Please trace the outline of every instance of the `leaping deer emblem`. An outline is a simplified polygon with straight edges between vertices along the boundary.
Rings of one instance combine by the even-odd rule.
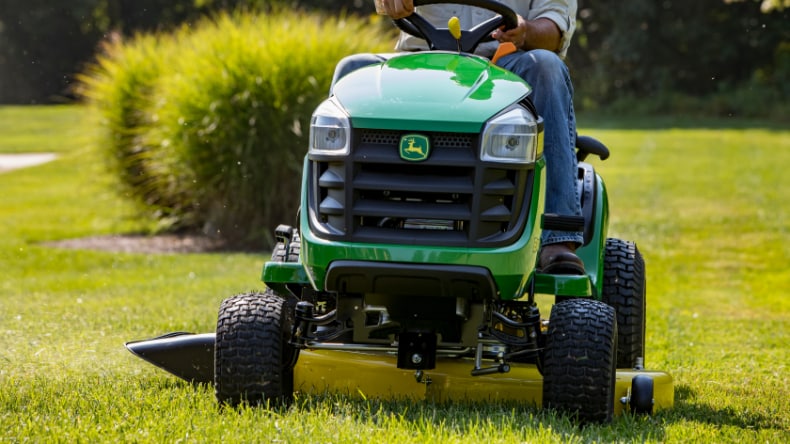
[[[430,150],[430,144],[429,139],[425,136],[417,134],[405,134],[400,141],[400,155],[403,160],[412,161],[422,161],[428,158]]]
[[[409,138],[408,140],[409,144],[404,150],[404,152],[409,153],[416,153],[423,157],[426,155],[422,146],[415,146],[415,139],[413,138]]]

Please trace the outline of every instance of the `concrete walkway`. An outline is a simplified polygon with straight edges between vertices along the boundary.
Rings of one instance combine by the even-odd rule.
[[[11,170],[38,165],[54,160],[58,156],[53,153],[33,153],[31,154],[0,154],[0,173],[6,172]]]

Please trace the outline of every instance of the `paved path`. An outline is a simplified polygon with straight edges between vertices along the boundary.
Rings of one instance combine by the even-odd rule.
[[[58,156],[53,153],[34,153],[32,154],[0,154],[0,173],[6,172],[15,169],[38,165],[54,160]]]

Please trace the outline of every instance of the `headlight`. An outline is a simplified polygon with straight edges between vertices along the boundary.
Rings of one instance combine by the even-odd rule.
[[[347,116],[338,104],[332,99],[328,99],[318,106],[312,116],[311,120],[309,140],[309,154],[335,155],[346,155],[350,152],[349,147],[350,124]]]
[[[539,148],[539,125],[535,118],[527,111],[519,106],[494,117],[487,123],[483,131],[481,150],[481,160],[486,161],[527,164],[534,162]]]

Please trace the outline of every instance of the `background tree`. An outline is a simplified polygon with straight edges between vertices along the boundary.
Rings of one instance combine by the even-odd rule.
[[[96,43],[102,36],[102,31],[96,25],[92,0],[75,0],[67,2],[54,2],[47,0],[0,0],[0,103],[36,103],[61,100],[70,82],[70,73],[76,72],[81,62],[91,59]]]
[[[285,5],[292,9],[321,9],[329,11],[343,10],[364,15],[374,10],[372,0],[305,0],[299,1],[277,0],[75,0],[63,1],[41,0],[0,0],[0,103],[44,103],[74,100],[71,88],[74,76],[92,59],[99,42],[114,33],[128,37],[138,32],[169,30],[180,24],[191,23],[203,16],[223,10],[242,8],[254,10],[265,10]]]
[[[624,2],[617,0],[580,0],[579,5],[579,27],[576,44],[569,55],[579,93],[590,104],[605,105],[625,96],[645,98],[678,93],[691,96],[703,96],[731,89],[753,79],[755,75],[762,75],[762,81],[775,88],[781,88],[789,72],[775,72],[789,56],[790,33],[787,10],[762,11],[760,2],[750,1],[688,0],[631,0]]]
[[[790,26],[790,0],[627,0],[579,0],[579,26],[568,61],[574,73],[578,109],[607,107],[623,100],[641,104],[653,101],[652,111],[675,112],[679,110],[677,97],[696,98],[702,105],[690,111],[717,112],[730,113],[734,109],[750,108],[755,115],[771,115],[764,103],[776,104],[790,99]],[[319,9],[333,13],[373,14],[373,0],[70,0],[64,3],[45,0],[0,0],[0,103],[37,103],[70,100],[72,79],[92,59],[99,42],[114,35],[129,36],[141,31],[165,31],[221,10],[240,8],[260,11],[285,6],[291,9]],[[716,100],[728,102],[716,109]]]

